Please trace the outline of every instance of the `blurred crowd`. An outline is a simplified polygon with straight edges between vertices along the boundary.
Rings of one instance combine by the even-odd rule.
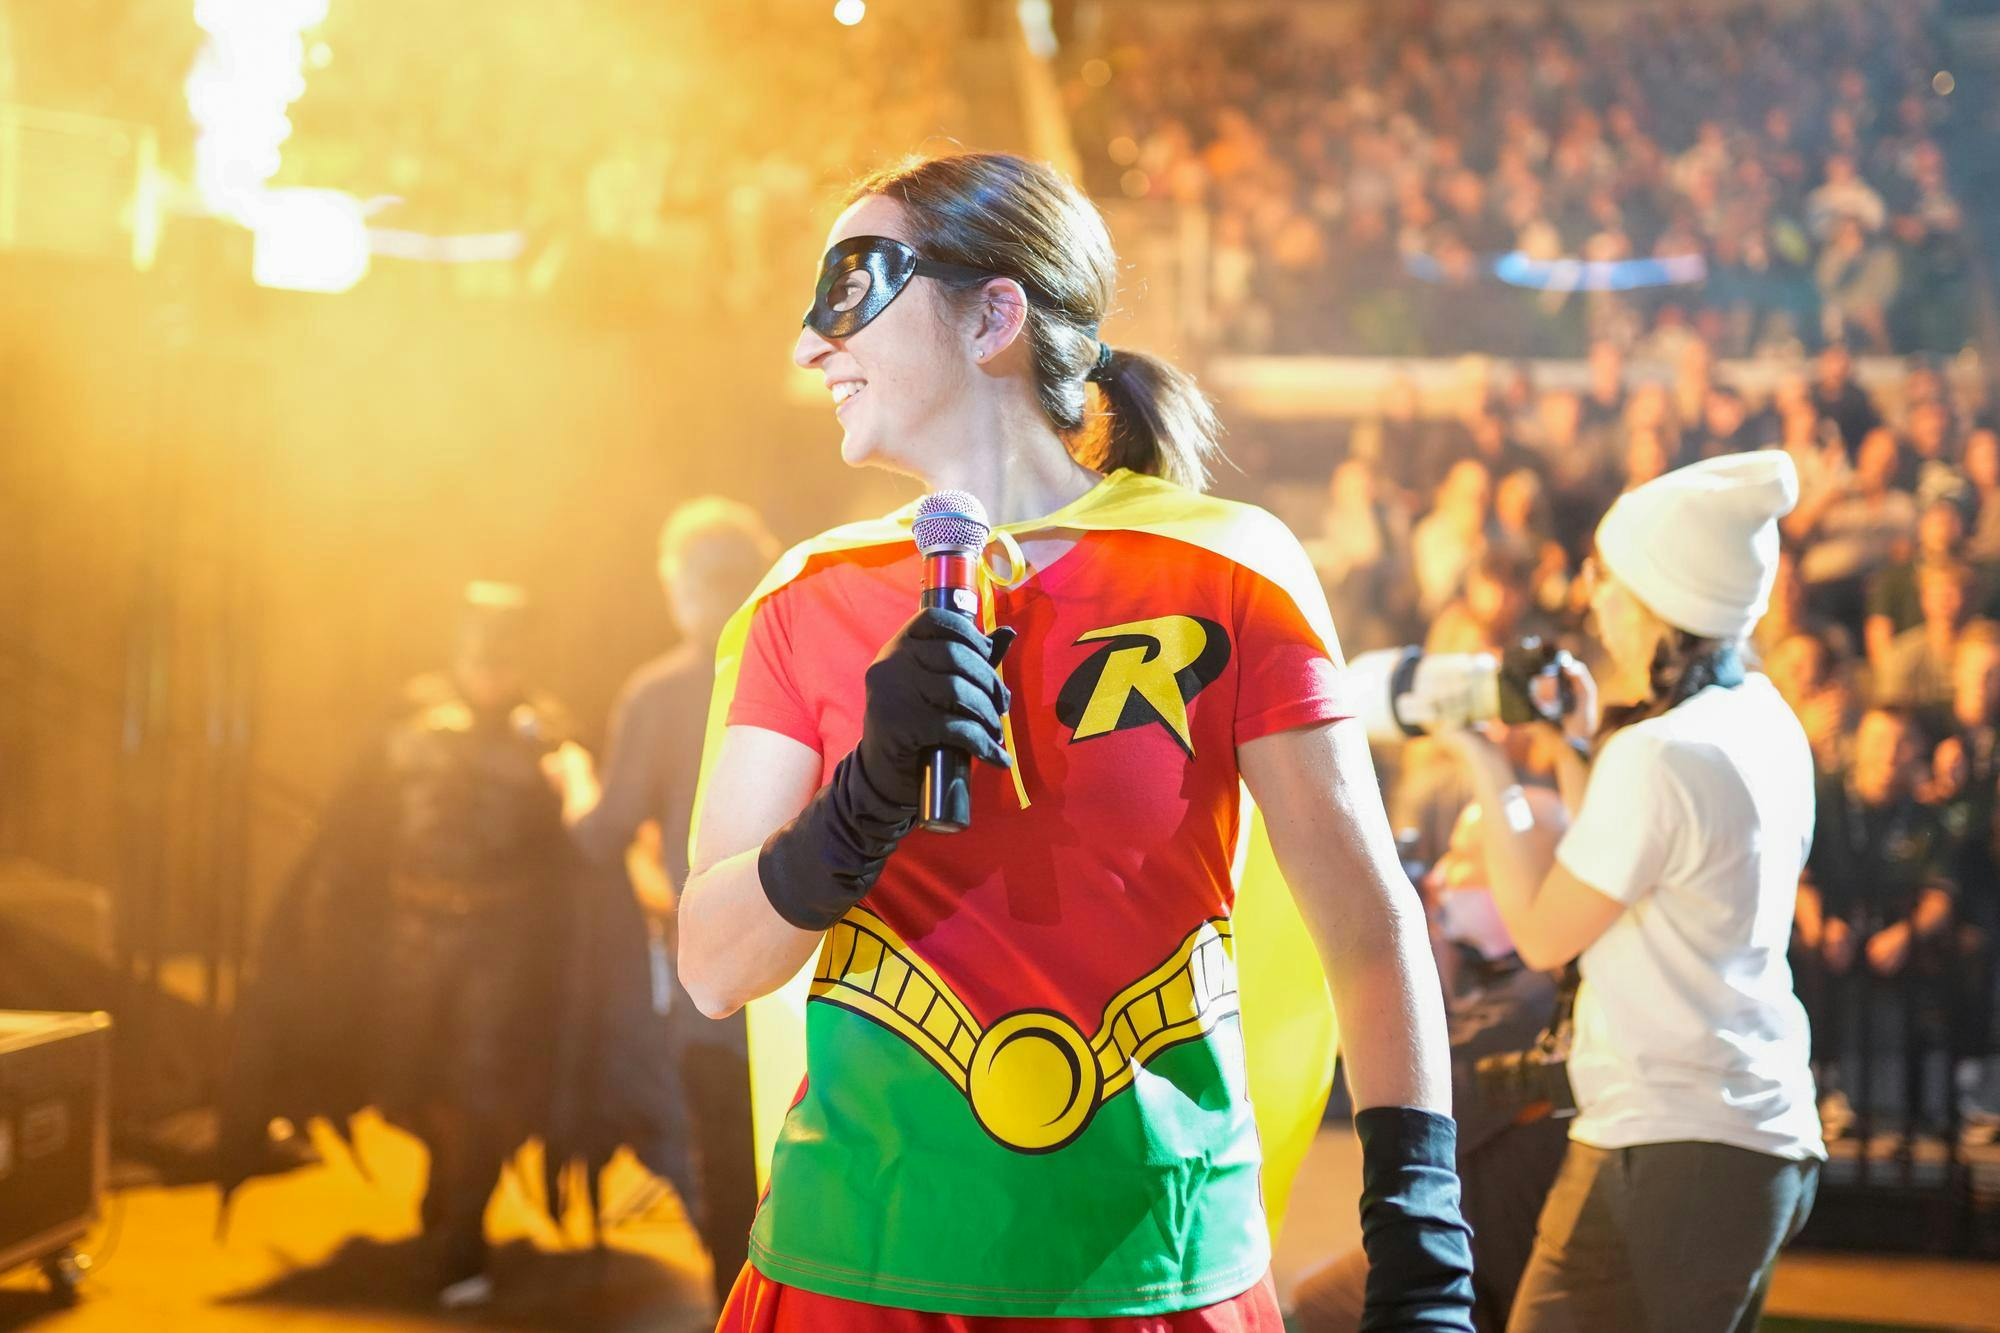
[[[1496,12],[1454,25],[1436,3],[1356,6],[1344,31],[1322,10],[1238,8],[1179,21],[1135,5],[1114,11],[1095,46],[1077,55],[1067,89],[1092,189],[1101,196],[1159,200],[1199,219],[1207,238],[1207,298],[1214,340],[1230,350],[1574,355],[1601,337],[1651,356],[1697,333],[1726,356],[1817,345],[1837,336],[1878,352],[1955,351],[1964,341],[1962,216],[1938,136],[1950,86],[1937,61],[1930,0],[1854,0],[1836,5],[1707,7],[1676,17],[1645,6],[1578,11],[1552,4],[1534,21]],[[1643,261],[1693,258],[1706,276],[1624,291],[1558,289],[1670,277]],[[1586,260],[1594,277],[1535,268],[1556,260]]]
[[[1949,377],[1924,359],[1905,363],[1896,382],[1864,388],[1846,345],[1833,344],[1759,394],[1732,383],[1697,343],[1668,380],[1639,379],[1613,342],[1592,347],[1588,389],[1539,388],[1526,368],[1495,375],[1476,362],[1457,414],[1423,415],[1414,385],[1392,382],[1375,416],[1358,424],[1330,477],[1318,526],[1283,494],[1266,497],[1289,512],[1320,569],[1348,654],[1414,642],[1435,653],[1502,652],[1534,635],[1591,658],[1583,624],[1594,528],[1618,494],[1684,462],[1749,449],[1785,449],[1799,468],[1802,499],[1781,527],[1785,547],[1770,608],[1751,640],[1755,657],[1799,715],[1813,748],[1821,786],[1818,847],[1801,898],[1795,965],[1808,1006],[1824,1030],[1827,1085],[1839,1089],[1835,1047],[1855,1040],[1849,981],[1919,980],[1939,988],[1927,1013],[1933,1047],[1957,1051],[1969,1083],[1982,1079],[1990,979],[1986,945],[2000,919],[1995,816],[2000,754],[2000,423],[1976,378]],[[1422,738],[1388,759],[1390,813],[1421,864],[1440,857],[1469,794],[1453,758]],[[1507,736],[1521,766],[1553,783],[1553,738],[1519,728]]]

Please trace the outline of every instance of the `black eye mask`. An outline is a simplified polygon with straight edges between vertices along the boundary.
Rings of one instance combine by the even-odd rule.
[[[826,339],[846,339],[872,321],[896,298],[914,276],[967,281],[1003,276],[967,267],[925,259],[906,243],[880,236],[858,236],[835,244],[824,256],[813,304],[801,322]]]

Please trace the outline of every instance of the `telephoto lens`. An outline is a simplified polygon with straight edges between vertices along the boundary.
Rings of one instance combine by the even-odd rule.
[[[1350,692],[1371,741],[1390,745],[1431,732],[1496,719],[1500,716],[1500,660],[1492,654],[1426,654],[1417,646],[1372,651],[1353,658],[1347,668]]]
[[[1533,721],[1559,722],[1574,704],[1574,692],[1563,669],[1572,661],[1566,652],[1537,638],[1527,638],[1504,653],[1427,654],[1417,645],[1358,654],[1347,666],[1349,689],[1371,741],[1395,745],[1409,738],[1485,722],[1523,723]],[[1550,681],[1554,701],[1546,706],[1535,698],[1535,684]]]

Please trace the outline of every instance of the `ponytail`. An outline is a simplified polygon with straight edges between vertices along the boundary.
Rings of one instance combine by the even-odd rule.
[[[1104,404],[1103,423],[1083,444],[1090,454],[1080,460],[1102,472],[1121,468],[1161,477],[1195,491],[1203,490],[1210,480],[1210,460],[1220,454],[1220,424],[1210,402],[1193,377],[1160,358],[1142,352],[1112,348],[1107,363],[1090,377],[1098,384]]]

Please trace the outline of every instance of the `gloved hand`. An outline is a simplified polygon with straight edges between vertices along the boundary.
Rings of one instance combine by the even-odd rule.
[[[854,751],[838,763],[833,776],[795,819],[768,837],[757,861],[761,886],[778,915],[801,930],[825,930],[870,892],[888,857],[913,826],[921,799],[923,767],[931,748],[955,747],[982,761],[1009,768],[1012,762],[1004,748],[1000,719],[1011,699],[997,669],[1015,634],[1003,626],[989,638],[962,616],[936,609],[922,610],[888,643],[866,673],[862,736]]]
[[[929,750],[942,746],[960,749],[975,758],[1004,767],[1011,765],[1003,745],[1000,718],[1011,698],[997,668],[1014,636],[1014,630],[1002,627],[990,639],[964,616],[937,609],[920,610],[883,649],[865,674],[866,704],[861,738],[854,753],[871,786],[887,801],[914,811],[921,800],[922,776]]]

